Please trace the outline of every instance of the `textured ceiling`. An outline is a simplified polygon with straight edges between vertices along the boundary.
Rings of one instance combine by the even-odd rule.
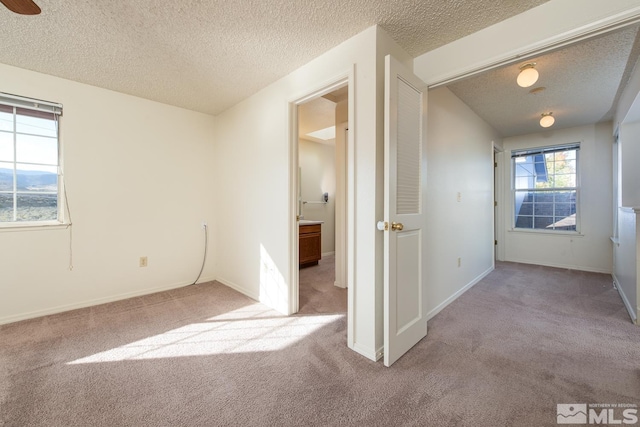
[[[373,24],[379,24],[412,55],[416,56],[546,2],[542,0],[326,0],[319,2],[305,2],[289,0],[180,0],[150,0],[142,1],[120,0],[36,0],[43,12],[37,16],[18,16],[0,6],[0,62],[211,114],[219,113]]]
[[[637,42],[638,25],[593,39],[538,57],[481,74],[448,86],[466,104],[505,137],[540,131],[539,120],[542,113],[551,111],[556,119],[553,129],[565,128],[611,120],[614,106],[620,93],[627,81],[630,73],[638,58],[640,43]],[[516,80],[521,64],[535,61],[540,77],[534,86],[527,88],[517,87]],[[536,94],[530,94],[529,90],[541,87],[546,89]]]

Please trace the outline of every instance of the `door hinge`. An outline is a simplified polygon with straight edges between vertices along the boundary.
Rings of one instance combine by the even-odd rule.
[[[498,206],[498,202],[496,201],[494,201],[494,206],[498,207],[496,206]]]
[[[498,241],[496,240],[494,240],[494,245],[497,245],[498,243]]]
[[[497,168],[498,164],[497,162],[494,162],[494,168]]]

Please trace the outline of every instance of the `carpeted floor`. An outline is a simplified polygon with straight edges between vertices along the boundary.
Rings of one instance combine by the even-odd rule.
[[[339,288],[334,285],[335,279],[335,255],[324,256],[320,261],[318,265],[301,268],[299,271],[299,313],[304,314],[327,313],[347,313],[347,289]]]
[[[366,359],[347,348],[345,314],[307,314],[284,317],[218,283],[208,283],[0,327],[0,426],[321,426],[329,425],[416,426],[556,426],[556,404],[583,403],[640,404],[640,328],[632,325],[609,276],[605,275],[499,262],[496,270],[429,321],[429,335],[390,368]]]

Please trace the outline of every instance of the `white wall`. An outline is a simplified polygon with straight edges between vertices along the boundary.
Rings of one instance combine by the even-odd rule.
[[[303,204],[304,219],[313,220],[325,221],[322,225],[322,254],[335,253],[335,206],[336,184],[336,168],[335,145],[323,144],[303,139],[299,140],[299,165],[301,169],[301,192],[302,200],[320,202],[325,191],[329,194],[328,204]]]
[[[290,146],[290,103],[349,74],[355,65],[355,101],[360,106],[356,112],[356,179],[359,191],[355,196],[357,204],[363,207],[358,215],[360,224],[373,223],[365,214],[374,210],[375,200],[370,198],[375,182],[375,153],[376,137],[373,127],[375,120],[375,46],[376,28],[370,28],[221,114],[216,127],[216,159],[214,165],[218,177],[215,192],[224,209],[220,211],[220,224],[239,224],[243,227],[218,227],[219,248],[216,265],[220,281],[284,313],[288,313],[291,307],[289,288],[294,272],[291,268],[295,217],[290,205],[293,182],[290,169],[293,153]],[[369,357],[375,352],[374,332],[370,325],[374,323],[375,310],[369,298],[356,300],[354,330],[350,345]],[[356,230],[357,246],[363,248],[355,254],[355,268],[358,272],[356,285],[363,296],[374,293],[375,277],[370,270],[375,253],[375,246],[372,242],[373,233],[360,233]]]
[[[0,231],[0,262],[2,274],[0,282],[0,324],[188,284],[196,278],[202,262],[204,239],[201,220],[214,224],[216,202],[211,188],[213,147],[214,117],[54,77],[0,64],[0,91],[62,103],[65,110],[59,126],[68,196],[73,222],[73,270],[69,270],[69,229]],[[211,232],[208,262],[202,279],[214,278],[215,235]],[[138,267],[140,256],[148,256],[148,268]]]
[[[334,284],[339,287],[346,288],[348,283],[347,258],[347,210],[346,206],[347,186],[347,172],[346,168],[347,156],[348,110],[349,106],[348,99],[340,100],[336,105],[335,116],[336,132],[335,145],[336,185],[335,208],[335,280]]]
[[[589,271],[612,273],[612,244],[610,240],[612,233],[612,163],[611,146],[613,142],[611,122],[565,129],[551,130],[503,139],[505,154],[503,158],[504,176],[503,211],[505,235],[505,260],[510,261]],[[579,163],[579,179],[580,183],[579,210],[580,234],[569,234],[516,231],[512,229],[513,212],[511,190],[511,150],[527,148],[550,146],[576,142],[580,142]]]
[[[380,28],[372,27],[350,39],[218,116],[216,131],[216,156],[215,167],[219,178],[216,193],[221,206],[218,233],[219,250],[216,265],[220,281],[284,313],[291,309],[290,283],[294,274],[291,261],[294,252],[295,206],[290,203],[294,177],[290,169],[292,156],[290,104],[354,71],[350,88],[353,92],[354,114],[350,119],[350,149],[353,155],[351,171],[355,184],[355,191],[352,197],[355,216],[350,234],[354,236],[353,270],[349,273],[353,281],[349,286],[352,320],[349,327],[348,346],[369,358],[376,359],[382,344],[382,316],[381,305],[382,285],[381,263],[382,233],[377,232],[375,226],[382,204],[381,190],[382,140],[382,115],[383,77],[378,73],[384,69],[384,53],[392,52],[408,65],[412,61]],[[241,224],[243,227],[229,227],[228,224]]]
[[[447,88],[440,88],[428,92],[428,118],[427,159],[428,165],[427,214],[428,222],[426,233],[428,244],[426,264],[428,309],[429,317],[433,316],[462,292],[493,270],[494,237],[493,230],[493,142],[500,144],[500,137],[495,131]],[[458,192],[462,196],[458,202]],[[458,258],[462,259],[458,268]]]

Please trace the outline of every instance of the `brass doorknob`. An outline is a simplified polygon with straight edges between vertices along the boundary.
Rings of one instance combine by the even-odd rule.
[[[392,230],[395,231],[399,231],[403,230],[403,224],[401,223],[392,222],[391,227]]]

